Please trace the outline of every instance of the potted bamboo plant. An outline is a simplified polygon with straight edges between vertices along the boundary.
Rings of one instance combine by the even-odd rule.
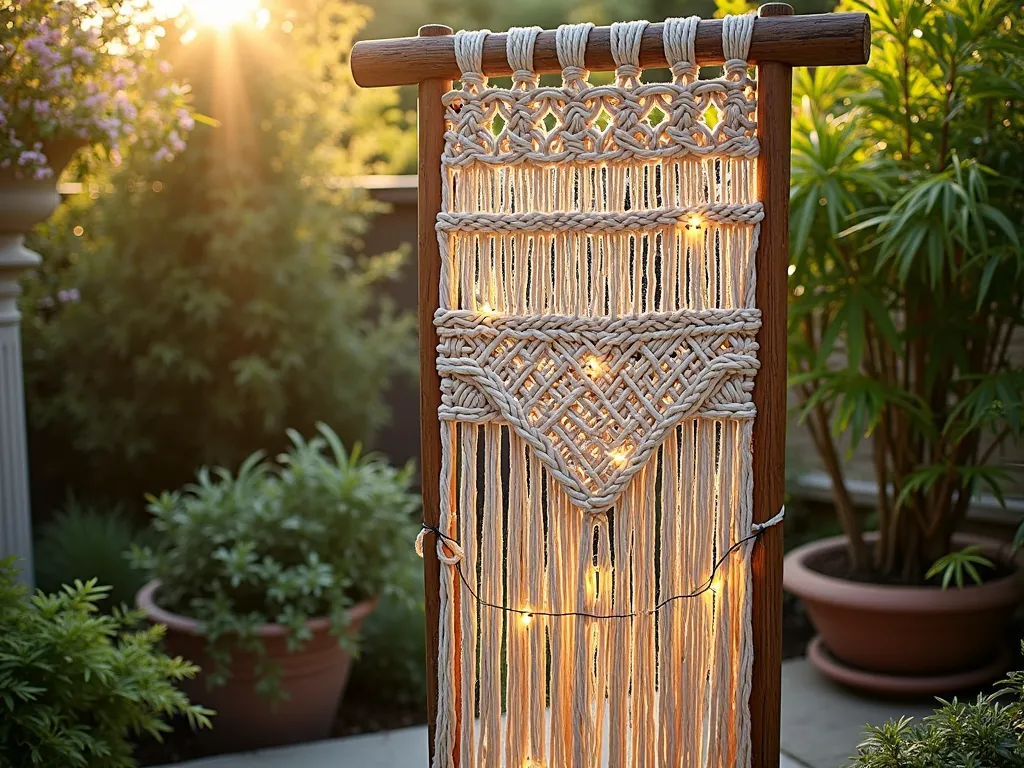
[[[1017,60],[1024,21],[1019,4],[1000,0],[936,3],[884,0],[848,4],[870,13],[874,32],[872,66],[854,71],[826,70],[798,74],[791,221],[790,367],[792,392],[832,485],[834,505],[845,535],[796,549],[786,559],[785,586],[803,599],[822,638],[811,645],[811,661],[836,679],[866,688],[909,693],[946,690],[1001,674],[1000,632],[1021,593],[1008,548],[958,534],[973,496],[983,488],[1001,499],[1006,476],[993,461],[999,449],[1022,434],[1024,371],[1010,348],[1023,320],[1024,256],[1022,249],[1024,154],[1024,71]],[[869,532],[847,489],[843,453],[869,438],[876,486],[876,530]]]
[[[153,623],[166,625],[169,651],[197,661],[203,672],[183,686],[191,699],[217,712],[216,727],[207,738],[220,749],[247,749],[328,737],[358,644],[359,627],[384,592],[408,598],[407,552],[413,537],[411,514],[420,501],[409,490],[411,468],[396,470],[381,460],[347,451],[332,430],[319,424],[317,436],[308,441],[292,430],[290,450],[271,463],[254,453],[234,475],[223,469],[200,471],[195,485],[150,499],[156,547],[135,549],[133,561],[155,577],[137,594],[138,605]]]

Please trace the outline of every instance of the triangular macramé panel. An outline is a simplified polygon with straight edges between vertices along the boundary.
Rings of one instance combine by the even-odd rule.
[[[760,325],[760,311],[751,309],[686,310],[619,317],[505,316],[469,311],[439,311],[435,318],[440,340],[438,362],[444,393],[443,418],[485,420],[487,414],[510,425],[534,450],[574,504],[587,511],[599,512],[612,506],[633,475],[642,468],[670,430],[683,419],[701,414],[718,417],[753,416],[750,388],[758,365],[754,337]]]

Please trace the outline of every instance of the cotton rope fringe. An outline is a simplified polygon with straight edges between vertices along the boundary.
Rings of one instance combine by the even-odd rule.
[[[756,88],[746,62],[755,17],[727,17],[723,23],[724,75],[702,81],[694,56],[697,17],[666,20],[663,39],[672,82],[642,83],[639,53],[646,20],[611,26],[615,84],[591,85],[583,56],[592,24],[562,25],[555,35],[563,85],[542,86],[532,64],[538,27],[510,29],[506,39],[512,87],[490,88],[481,68],[486,31],[456,33],[454,40],[461,85],[443,97],[447,123],[442,164],[442,210],[436,222],[441,254],[438,365],[442,390],[439,524],[421,531],[418,548],[432,532],[441,564],[435,767],[679,766],[709,768],[750,765],[751,607],[750,546],[765,528],[782,520],[752,522],[752,386],[758,366],[755,256],[763,208],[756,196]]]

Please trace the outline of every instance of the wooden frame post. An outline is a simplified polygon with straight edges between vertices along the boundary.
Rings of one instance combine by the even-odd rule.
[[[756,305],[762,312],[762,325],[758,335],[760,369],[755,379],[753,398],[758,413],[753,425],[753,521],[762,523],[777,514],[784,502],[787,368],[788,250],[792,100],[792,65],[767,61],[758,63],[756,120],[760,149],[757,174],[757,196],[765,208],[755,266],[757,270]],[[778,525],[767,528],[752,551],[752,636],[754,651],[750,705],[751,721],[751,768],[777,768],[780,756],[783,526]],[[793,8],[783,3],[770,3],[759,8],[760,17],[792,16]]]
[[[438,528],[440,507],[440,423],[437,415],[441,400],[440,379],[436,366],[437,333],[433,321],[434,311],[439,305],[440,254],[435,225],[442,201],[442,181],[440,163],[444,148],[444,109],[441,98],[452,86],[451,79],[425,79],[418,84],[418,195],[417,202],[418,258],[417,262],[420,393],[421,486],[424,523]],[[437,557],[435,537],[428,534],[424,549],[425,612],[428,732],[430,756],[433,761],[437,708],[438,650],[439,634],[438,618],[440,614],[439,593],[440,563]],[[452,28],[442,25],[425,25],[418,30],[421,37],[439,37],[453,34]]]

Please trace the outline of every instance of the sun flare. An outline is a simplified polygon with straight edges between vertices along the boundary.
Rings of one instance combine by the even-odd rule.
[[[186,13],[200,26],[210,27],[219,30],[225,30],[237,24],[254,21],[260,10],[260,0],[159,0],[153,4],[158,6],[166,16],[173,17]]]

